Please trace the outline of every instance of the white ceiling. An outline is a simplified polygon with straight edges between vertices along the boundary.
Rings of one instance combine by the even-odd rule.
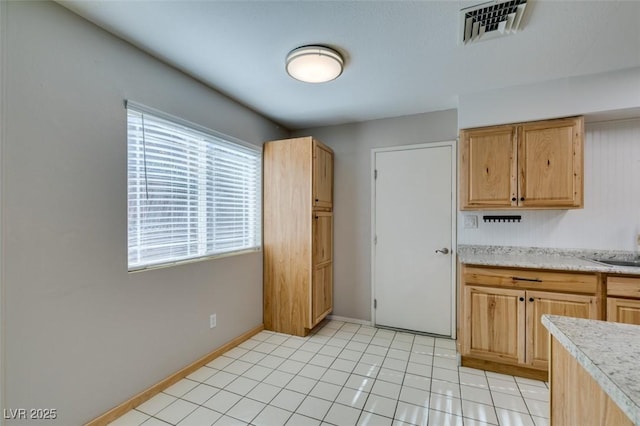
[[[585,1],[529,0],[524,30],[515,35],[462,46],[458,44],[459,10],[480,1],[215,1],[168,0],[162,1],[70,0],[59,3],[146,51],[279,123],[294,129],[413,114],[457,107],[458,95],[499,88],[640,66],[640,1]],[[346,55],[346,69],[336,81],[319,84],[301,83],[289,77],[284,70],[285,55],[292,49],[305,44],[323,44],[333,46]]]

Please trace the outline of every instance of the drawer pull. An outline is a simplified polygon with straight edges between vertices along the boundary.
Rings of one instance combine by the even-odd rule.
[[[542,282],[542,280],[541,279],[533,278],[523,278],[514,276],[513,279],[514,280],[519,281],[536,282]]]

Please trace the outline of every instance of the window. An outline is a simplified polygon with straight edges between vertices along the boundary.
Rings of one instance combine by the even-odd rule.
[[[128,133],[128,267],[130,271],[197,258],[259,249],[261,238],[261,150],[177,119],[128,102],[127,107]]]

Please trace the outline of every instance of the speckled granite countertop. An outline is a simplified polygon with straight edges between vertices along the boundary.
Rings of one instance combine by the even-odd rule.
[[[594,379],[609,396],[636,425],[640,425],[640,370],[637,363],[640,358],[640,326],[618,323],[573,318],[558,316],[542,315],[542,322],[549,331]]]
[[[634,252],[595,250],[565,249],[535,248],[497,246],[458,245],[458,258],[461,263],[477,265],[545,269],[591,272],[602,272],[612,274],[623,274],[640,275],[640,267],[611,266],[588,260],[590,258],[604,258],[624,260],[632,259],[638,255]]]

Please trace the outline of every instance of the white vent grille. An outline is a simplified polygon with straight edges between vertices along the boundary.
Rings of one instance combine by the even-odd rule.
[[[527,0],[510,0],[506,1],[496,1],[482,4],[461,10],[461,36],[460,41],[464,44],[480,40],[512,34],[518,31],[521,27],[523,14],[527,5]]]

